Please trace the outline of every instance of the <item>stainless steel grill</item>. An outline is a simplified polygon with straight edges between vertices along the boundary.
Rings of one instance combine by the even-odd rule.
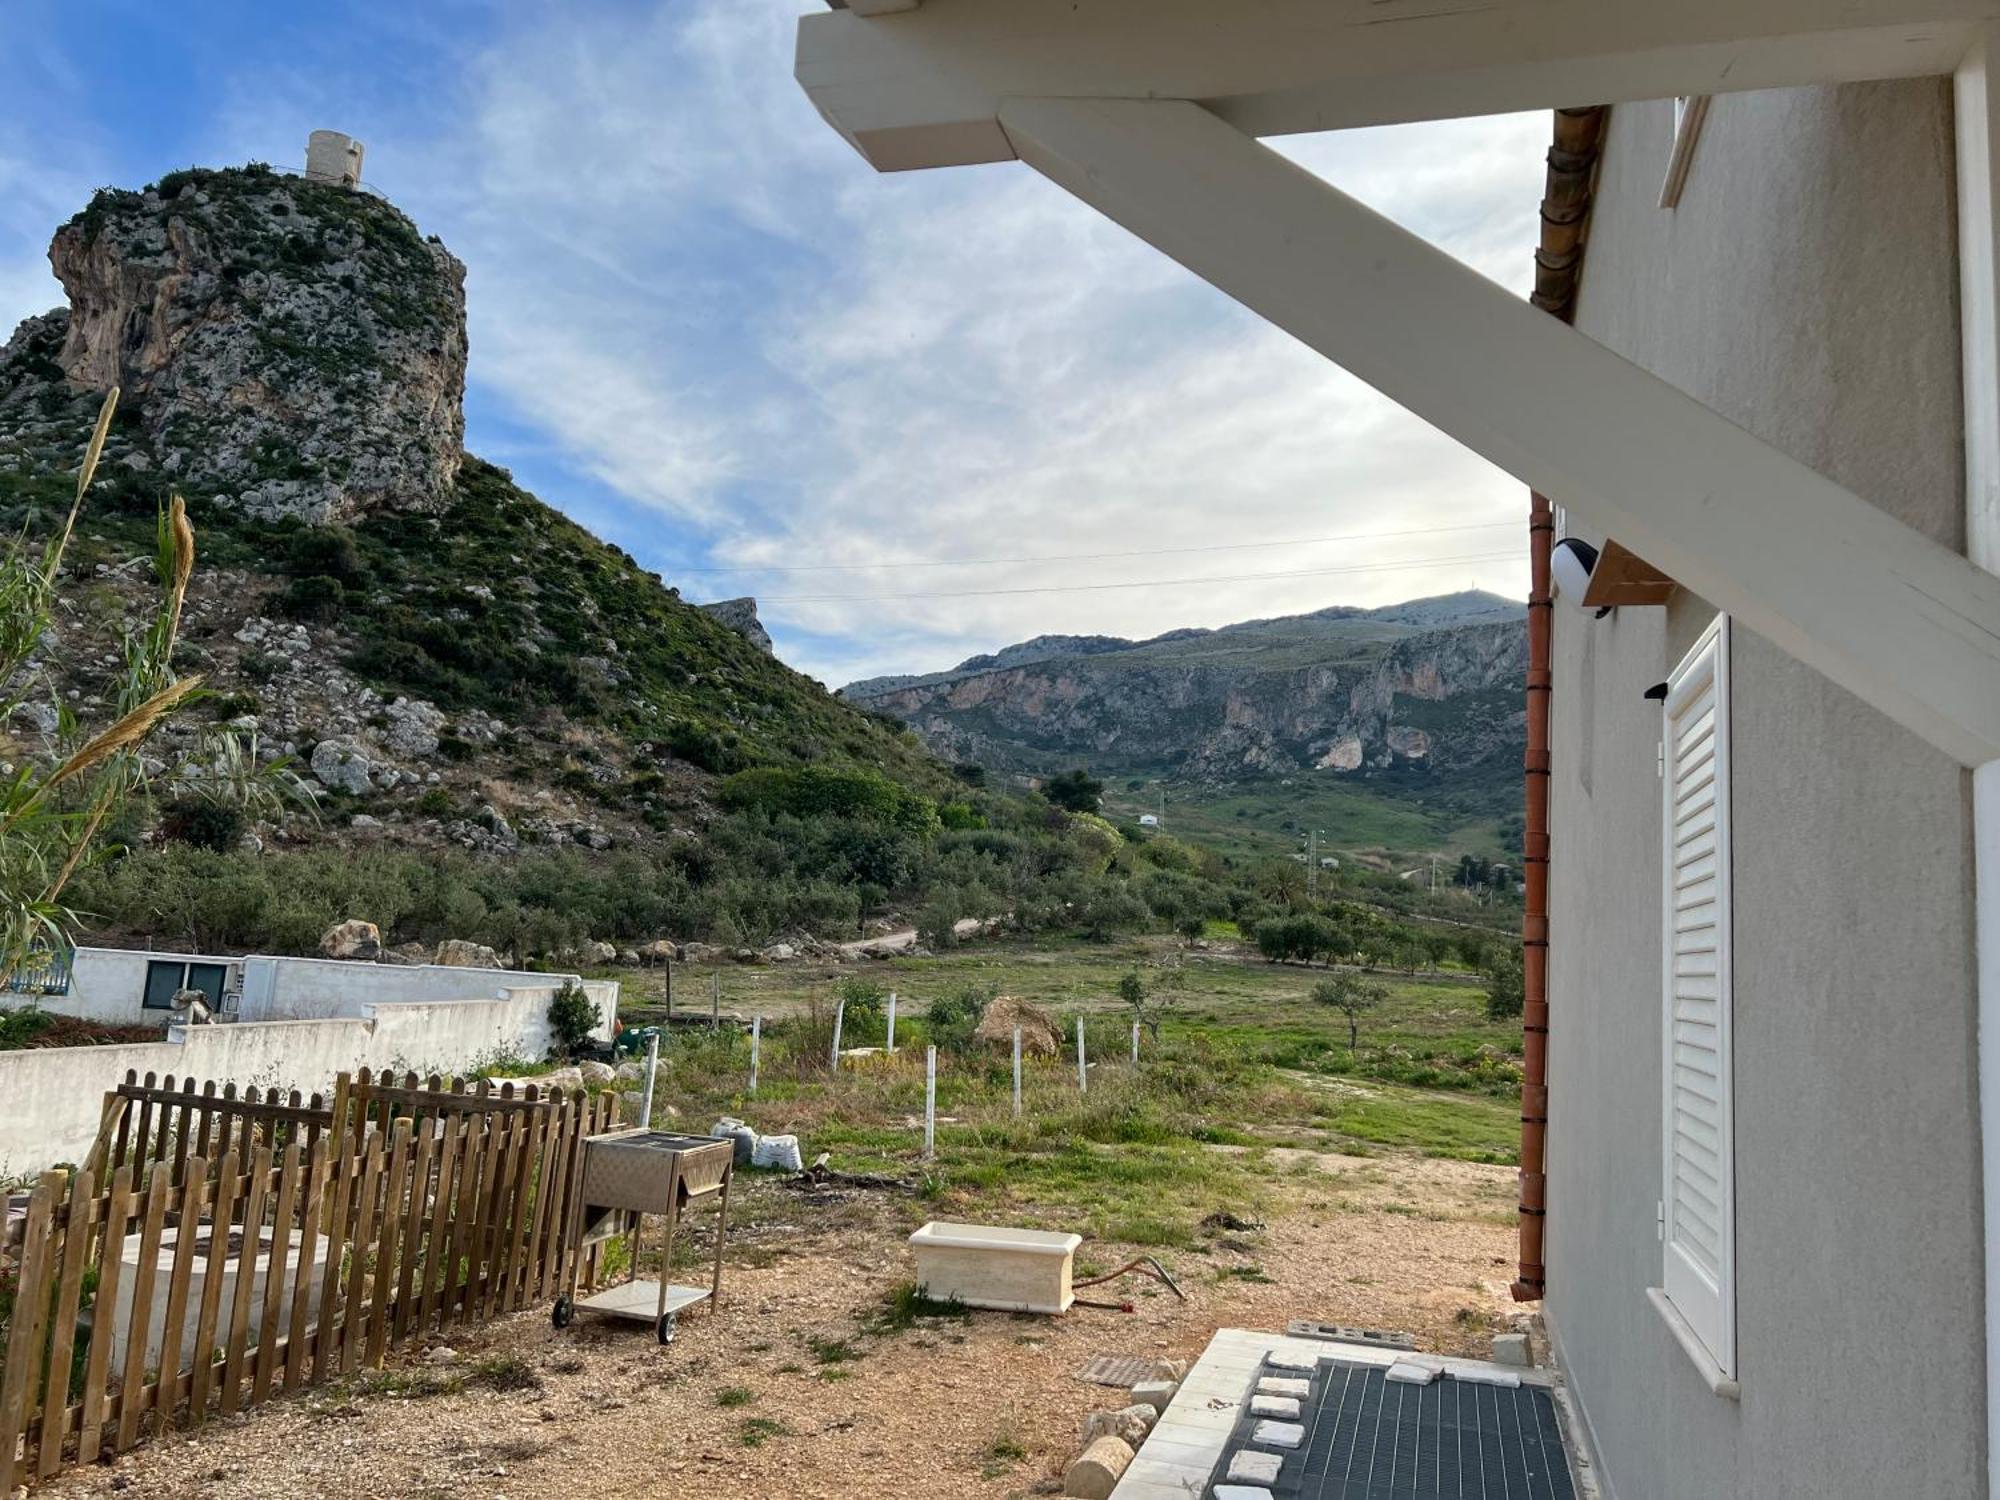
[[[661,1344],[673,1341],[678,1312],[703,1300],[719,1307],[722,1263],[735,1145],[734,1140],[638,1128],[588,1137],[582,1142],[578,1192],[574,1195],[570,1227],[571,1249],[568,1293],[557,1299],[552,1315],[556,1328],[567,1327],[575,1312],[584,1311],[654,1323]],[[708,1288],[668,1284],[666,1275],[681,1214],[689,1205],[715,1197],[719,1216],[712,1282]],[[619,1236],[628,1237],[630,1274],[624,1281],[579,1300],[576,1296],[585,1248]],[[641,1279],[637,1271],[646,1215],[664,1219],[660,1279]]]

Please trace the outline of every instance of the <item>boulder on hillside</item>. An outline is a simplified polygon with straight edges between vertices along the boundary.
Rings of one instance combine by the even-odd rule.
[[[352,736],[343,735],[321,740],[314,746],[309,762],[312,774],[327,788],[355,795],[365,794],[373,787],[374,765]]]
[[[636,956],[639,961],[651,966],[664,965],[674,961],[681,956],[680,950],[671,940],[660,938],[644,945],[637,950]]]
[[[615,963],[618,958],[618,951],[614,945],[600,940],[593,940],[584,942],[581,951],[581,956],[584,962],[593,966],[607,966]]]
[[[974,1034],[976,1040],[983,1044],[1011,1050],[1014,1027],[1021,1028],[1023,1055],[1056,1056],[1061,1050],[1061,1032],[1055,1020],[1044,1010],[1022,999],[1002,995],[988,1003]]]
[[[319,944],[320,952],[327,958],[349,960],[373,961],[382,954],[381,932],[375,924],[357,919],[341,922],[331,927],[323,934]]]
[[[453,967],[496,968],[504,967],[498,953],[492,947],[467,940],[453,938],[441,942],[432,961],[435,965]]]

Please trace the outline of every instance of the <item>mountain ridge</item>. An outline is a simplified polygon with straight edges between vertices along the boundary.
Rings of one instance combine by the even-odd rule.
[[[1165,776],[1212,782],[1273,773],[1303,772],[1384,784],[1415,796],[1444,778],[1466,775],[1491,788],[1496,811],[1503,808],[1525,738],[1519,683],[1525,666],[1525,605],[1476,589],[1375,607],[1339,606],[1208,629],[1175,630],[1137,642],[1113,637],[1039,637],[936,673],[863,680],[840,690],[845,699],[908,723],[941,756],[1031,778],[1081,763],[1101,775]]]

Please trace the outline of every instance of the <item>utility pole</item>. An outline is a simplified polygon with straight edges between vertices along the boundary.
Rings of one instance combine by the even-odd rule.
[[[1308,890],[1309,900],[1316,901],[1318,869],[1316,847],[1316,831],[1309,831],[1307,837]]]
[[[1164,808],[1164,783],[1157,783],[1156,788],[1158,796],[1157,805],[1157,816],[1159,829],[1163,834],[1166,830],[1166,822]]]

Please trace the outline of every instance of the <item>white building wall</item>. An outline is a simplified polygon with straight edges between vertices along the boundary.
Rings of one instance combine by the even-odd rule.
[[[1683,591],[1667,608],[1624,608],[1604,620],[1557,601],[1553,711],[1548,1316],[1613,1500],[1985,1494],[1982,1263],[1966,776],[1943,756],[1745,628],[1732,632],[1737,1400],[1713,1394],[1646,1297],[1663,1267],[1655,1220],[1662,1174],[1660,706],[1646,699],[1707,624],[1713,608]],[[1950,85],[1925,80],[1717,97],[1678,210],[1657,207],[1672,128],[1669,102],[1615,107],[1581,284],[1578,328],[1948,546],[1963,542]]]

